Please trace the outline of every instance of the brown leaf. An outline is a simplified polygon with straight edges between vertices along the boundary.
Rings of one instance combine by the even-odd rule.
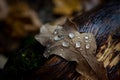
[[[55,6],[53,11],[57,14],[67,15],[71,15],[72,13],[77,12],[81,10],[80,0],[53,0],[53,2]]]
[[[23,3],[17,3],[12,5],[11,4],[9,14],[7,18],[6,17],[6,22],[8,25],[8,26],[11,30],[11,36],[14,37],[21,37],[31,34],[29,33],[33,33],[37,31],[41,25],[41,22],[39,18],[38,20],[38,16],[35,11],[31,10],[27,4]]]

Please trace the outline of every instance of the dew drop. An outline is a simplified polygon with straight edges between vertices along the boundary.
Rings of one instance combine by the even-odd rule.
[[[89,37],[87,36],[85,36],[85,39],[89,39]]]
[[[75,37],[74,33],[69,33],[69,38],[71,38],[71,39]]]
[[[54,39],[56,41],[58,41],[62,39],[61,37],[57,36],[55,36]]]
[[[81,45],[79,41],[77,42],[76,42],[75,46],[76,48],[80,48]]]
[[[59,55],[62,56],[62,54]]]
[[[62,42],[62,46],[65,47],[69,47],[69,43],[67,42]]]
[[[55,36],[58,32],[56,31],[54,31]]]
[[[89,49],[90,48],[90,44],[86,44],[86,49]]]
[[[85,40],[86,43],[90,41],[86,40]]]

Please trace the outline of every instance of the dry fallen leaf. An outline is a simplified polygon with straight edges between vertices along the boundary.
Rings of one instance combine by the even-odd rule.
[[[1,53],[14,51],[15,50],[19,47],[20,43],[22,40],[24,38],[28,36],[30,36],[36,34],[39,30],[40,25],[41,27],[41,22],[36,12],[31,9],[26,3],[18,2],[20,3],[10,4],[9,7],[9,11],[7,15],[4,19],[5,20],[0,21],[2,22],[1,30],[1,34],[0,36],[1,40],[0,41],[1,41],[0,50]]]
[[[48,46],[46,45],[50,44],[50,47],[47,47],[47,49],[44,54],[45,57],[48,57],[53,54],[57,55],[63,58],[68,61],[75,61],[77,62],[76,71],[82,75],[83,76],[90,80],[108,80],[106,75],[107,75],[106,69],[104,68],[102,63],[97,61],[97,59],[94,54],[94,53],[96,49],[96,45],[94,37],[91,33],[83,33],[81,34],[78,32],[77,31],[74,25],[74,23],[71,23],[73,22],[67,20],[67,21],[64,25],[64,26],[60,27],[62,26],[53,26],[49,24],[44,25],[40,28],[40,32],[39,34],[35,36],[36,40],[42,44],[44,46]],[[74,37],[74,39],[69,39],[67,35],[67,37],[63,34],[68,34],[70,32],[75,32],[75,36],[76,34],[80,37],[79,41],[84,44],[82,44],[80,45],[82,49],[81,51],[79,48],[74,48],[74,46],[75,42],[79,39]],[[91,48],[87,50],[85,47],[84,41],[84,36],[88,35],[89,34],[90,37],[91,35],[91,42],[88,44],[92,45],[89,47]],[[64,38],[57,42],[52,39],[54,35],[54,29],[55,31],[57,27],[59,27],[57,32],[57,35],[64,35]],[[67,48],[61,47],[61,45],[62,41],[63,42],[65,41],[69,42],[70,46],[66,49]],[[64,50],[65,51],[61,52],[61,48]],[[47,51],[50,50],[50,53]],[[72,55],[69,55],[70,53]],[[67,54],[68,52],[69,54]]]
[[[6,22],[11,31],[10,34],[11,32],[11,36],[16,37],[20,37],[28,35],[29,33],[33,33],[37,31],[35,30],[39,30],[39,28],[41,25],[41,23],[39,19],[38,20],[38,15],[34,12],[36,11],[31,10],[28,6],[27,4],[23,3],[17,3],[15,4],[10,6],[10,9],[8,17],[6,18]]]
[[[70,15],[75,12],[77,12],[81,10],[80,0],[53,0],[54,5],[55,5],[54,9],[54,13],[59,14],[66,15]]]

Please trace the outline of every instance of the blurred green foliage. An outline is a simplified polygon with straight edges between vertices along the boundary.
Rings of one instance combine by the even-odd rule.
[[[25,41],[24,39],[23,46],[22,45],[21,50],[19,52],[11,54],[11,55],[4,69],[5,73],[4,71],[4,76],[8,76],[4,78],[6,79],[4,80],[24,80],[24,77],[28,77],[26,76],[32,74],[33,70],[34,71],[46,62],[46,60],[43,56],[42,54],[43,54],[45,48],[38,43],[33,37],[27,37]]]

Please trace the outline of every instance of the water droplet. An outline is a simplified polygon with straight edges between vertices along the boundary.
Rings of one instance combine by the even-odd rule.
[[[76,48],[80,48],[81,45],[79,41],[75,43],[77,44],[76,45],[75,44]]]
[[[81,47],[80,50],[83,50]]]
[[[89,37],[87,36],[85,36],[85,39],[89,39]]]
[[[85,40],[86,43],[90,41],[86,40]]]
[[[57,33],[57,31],[54,31],[55,36]]]
[[[53,34],[56,34],[54,35],[58,34],[58,32],[64,27],[58,25],[56,29],[54,30]]]
[[[69,33],[69,38],[72,38],[70,39],[74,38],[75,34],[74,36],[74,33]]]
[[[62,42],[62,46],[65,47],[69,47],[69,43],[67,42]]]
[[[58,36],[55,36],[54,39],[56,41],[58,41],[62,39]]]
[[[59,55],[62,56],[62,54]]]
[[[64,38],[64,36],[62,35],[58,35],[53,38],[55,39],[53,40],[58,41]]]
[[[90,44],[86,44],[86,49],[89,49],[90,48]]]

